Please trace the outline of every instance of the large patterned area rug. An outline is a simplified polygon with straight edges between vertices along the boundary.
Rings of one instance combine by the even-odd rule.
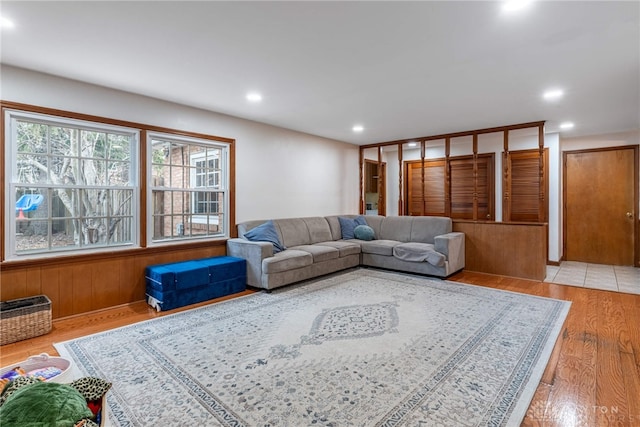
[[[420,277],[366,269],[359,269],[273,291],[269,294],[262,292],[89,336],[55,345],[62,355],[73,359],[81,375],[101,377],[114,383],[107,400],[111,426],[335,426],[519,426],[533,396],[570,306],[568,302]]]

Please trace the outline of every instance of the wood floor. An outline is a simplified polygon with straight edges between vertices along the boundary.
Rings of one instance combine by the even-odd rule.
[[[640,426],[640,295],[635,295],[596,290],[462,271],[449,280],[494,288],[572,301],[572,306],[551,358],[527,413],[523,426],[574,426],[578,427],[603,426]],[[55,321],[52,332],[46,335],[0,347],[0,367],[16,363],[32,355],[44,352],[57,355],[52,343],[63,341],[176,312],[158,313],[142,302]]]

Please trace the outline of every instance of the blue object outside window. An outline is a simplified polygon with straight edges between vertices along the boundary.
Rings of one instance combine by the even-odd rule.
[[[20,197],[20,198],[16,203],[16,214],[21,210],[25,212],[36,210],[43,201],[44,197],[39,194],[27,194]]]

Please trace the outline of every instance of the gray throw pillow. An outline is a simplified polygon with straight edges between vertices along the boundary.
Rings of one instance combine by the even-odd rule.
[[[270,220],[250,230],[244,234],[244,237],[251,241],[261,241],[268,242],[272,243],[273,247],[273,253],[275,254],[282,251],[287,248],[281,244],[274,224],[272,220]]]

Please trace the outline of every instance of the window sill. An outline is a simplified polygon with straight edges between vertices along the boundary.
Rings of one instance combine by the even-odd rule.
[[[208,240],[200,240],[196,242],[186,242],[163,245],[155,245],[151,247],[143,247],[128,249],[107,251],[98,253],[63,255],[57,254],[47,257],[26,259],[22,260],[7,260],[0,262],[0,270],[6,271],[37,266],[43,266],[56,265],[81,262],[99,259],[123,258],[143,254],[153,254],[173,251],[195,249],[214,246],[226,246],[227,237]]]

